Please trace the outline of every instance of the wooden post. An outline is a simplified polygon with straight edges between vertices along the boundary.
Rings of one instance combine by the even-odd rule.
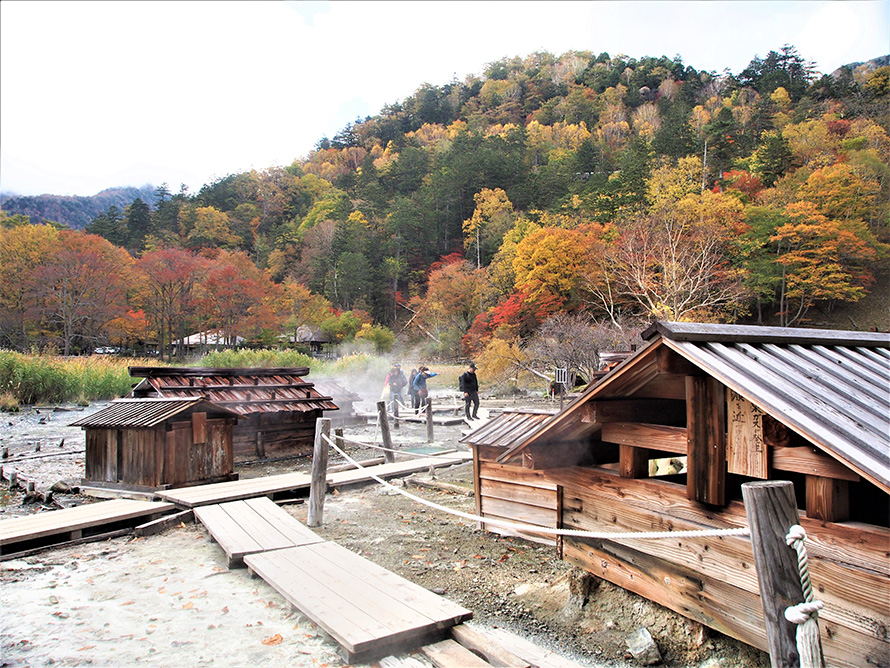
[[[345,447],[344,432],[342,427],[334,428],[334,433],[335,435],[334,440],[338,448],[345,451]]]
[[[394,454],[391,450],[392,448],[392,441],[385,401],[377,401],[378,419],[384,448],[388,448],[383,453],[385,463],[391,463],[395,461]]]
[[[726,456],[725,393],[723,385],[711,376],[686,376],[687,427],[687,499],[719,506],[725,505]]]
[[[622,478],[643,478],[649,476],[649,456],[648,449],[621,444],[619,447],[619,473]]]
[[[319,418],[316,423],[316,427],[313,456],[313,461],[310,487],[309,506],[307,520],[308,527],[317,527],[322,526],[324,501],[326,490],[326,479],[329,447],[327,442],[322,436],[330,436],[331,418]]]
[[[257,430],[256,435],[255,450],[257,458],[261,459],[265,459],[265,453],[264,432],[260,430]]]
[[[796,643],[796,625],[786,620],[784,614],[786,608],[804,602],[796,551],[787,545],[785,538],[792,526],[799,523],[793,483],[789,481],[756,481],[742,484],[742,492],[751,538],[762,603],[772,668],[785,668],[799,665],[799,655]]]
[[[426,397],[426,409],[427,413],[426,417],[427,435],[427,441],[430,443],[434,442],[434,434],[433,411],[431,399],[430,397]]]

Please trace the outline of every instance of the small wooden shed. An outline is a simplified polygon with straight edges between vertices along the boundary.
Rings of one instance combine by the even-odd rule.
[[[132,397],[185,398],[203,398],[240,416],[233,433],[234,458],[236,463],[257,460],[273,460],[312,453],[316,419],[323,416],[325,411],[335,411],[339,409],[330,396],[323,396],[315,389],[314,384],[303,379],[309,372],[309,367],[275,368],[143,367],[129,367],[130,376],[144,379],[133,388]]]
[[[113,401],[109,406],[72,424],[83,428],[86,433],[85,469],[84,486],[150,491],[163,488],[228,480],[233,478],[232,430],[238,415],[232,411],[212,404],[200,398],[174,398],[170,399],[121,399]]]
[[[554,417],[525,417],[527,429],[514,429],[521,417],[504,415],[466,438],[474,453],[477,515],[587,531],[636,532],[747,527],[741,492],[742,483],[762,478],[792,481],[807,538],[810,573],[817,597],[826,604],[819,616],[827,665],[890,667],[890,334],[659,322],[642,334],[648,343]],[[767,650],[767,640],[750,538],[739,537],[657,540],[591,539],[572,536],[555,541],[562,559],[748,644]],[[652,461],[671,457],[686,464],[679,474],[653,475]],[[496,437],[499,431],[514,435],[507,439]]]

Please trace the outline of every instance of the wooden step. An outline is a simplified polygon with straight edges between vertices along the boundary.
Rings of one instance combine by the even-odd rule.
[[[195,516],[203,523],[212,537],[225,551],[229,567],[243,566],[243,559],[245,555],[263,551],[280,549],[319,542],[324,540],[266,497],[260,497],[221,504],[204,506],[194,509]]]
[[[324,542],[297,547],[246,555],[243,562],[255,573],[260,576],[306,616],[332,636],[341,646],[344,659],[349,662],[369,661],[397,651],[413,649],[430,642],[443,639],[451,627],[472,617],[470,611],[415,584],[334,543]]]

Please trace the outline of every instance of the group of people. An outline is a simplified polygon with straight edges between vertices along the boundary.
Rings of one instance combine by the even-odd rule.
[[[426,380],[439,374],[430,371],[428,367],[423,365],[416,369],[412,368],[407,379],[399,363],[394,363],[384,381],[384,385],[389,391],[390,400],[394,414],[398,416],[398,405],[404,405],[402,391],[406,386],[411,402],[411,407],[417,415],[425,404],[429,393]],[[469,362],[467,370],[459,377],[459,389],[464,395],[466,420],[477,420],[479,405],[478,382],[475,363]]]

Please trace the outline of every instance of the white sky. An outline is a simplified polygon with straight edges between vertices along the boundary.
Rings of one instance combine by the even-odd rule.
[[[322,136],[331,137],[356,118],[375,114],[385,105],[406,99],[424,82],[439,86],[483,71],[487,62],[544,50],[558,55],[573,49],[635,57],[680,55],[684,63],[701,70],[740,72],[755,57],[790,43],[823,74],[845,64],[890,54],[890,0],[814,2],[749,1],[445,2],[57,2],[4,0],[0,4],[0,191],[29,195],[45,193],[91,195],[109,187],[167,183],[174,193],[183,182],[195,193],[204,184],[231,173],[288,164],[308,154]]]

